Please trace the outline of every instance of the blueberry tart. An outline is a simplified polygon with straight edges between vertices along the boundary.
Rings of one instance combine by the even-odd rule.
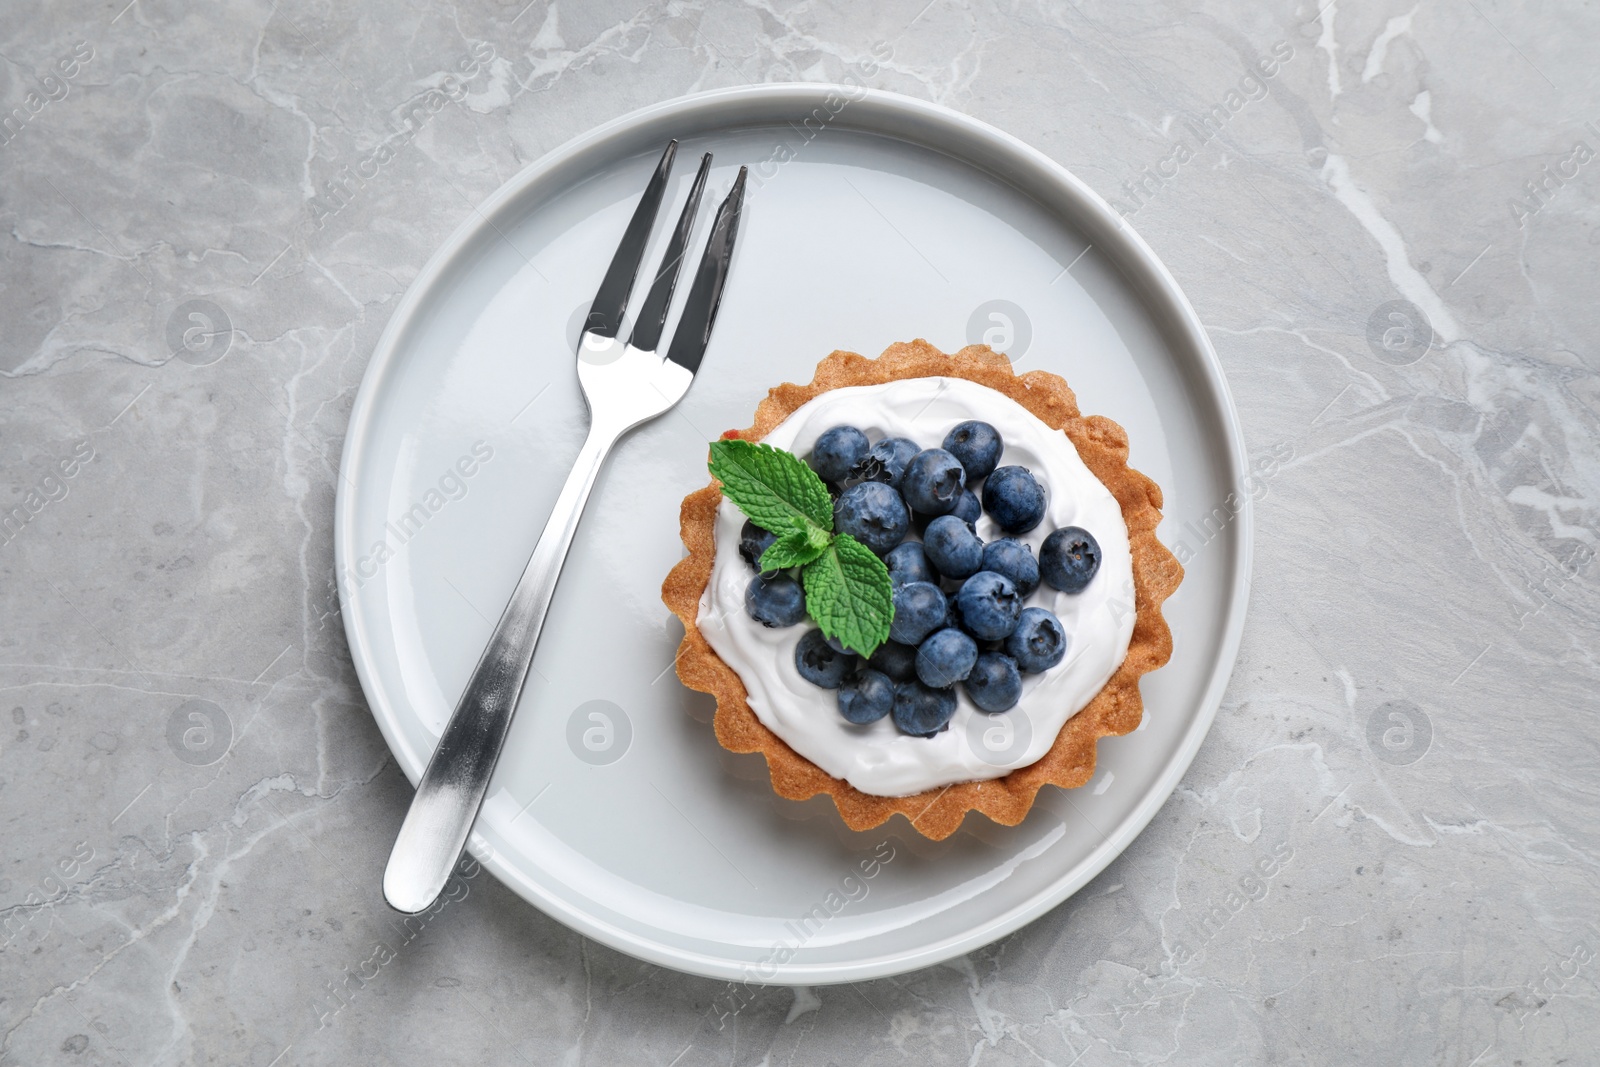
[[[1182,566],[1155,536],[1163,495],[1152,480],[1128,466],[1127,434],[1109,419],[1081,414],[1067,382],[1043,370],[1017,375],[1004,357],[981,345],[947,355],[921,340],[893,345],[876,359],[839,351],[821,361],[810,384],[776,386],[757,408],[754,424],[711,445],[711,484],[684,499],[680,519],[687,555],[666,577],[662,597],[686,628],[676,665],[682,683],[716,698],[716,739],[730,751],[765,755],[776,794],[796,801],[826,792],[852,830],[873,828],[899,814],[928,839],[944,839],[973,811],[1004,826],[1022,821],[1041,787],[1076,788],[1093,776],[1098,738],[1135,730],[1143,714],[1139,678],[1169,661],[1173,642],[1160,608],[1182,580]]]

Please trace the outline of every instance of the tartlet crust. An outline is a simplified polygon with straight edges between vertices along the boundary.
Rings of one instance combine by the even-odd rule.
[[[700,601],[710,579],[715,554],[714,529],[722,493],[716,481],[684,498],[680,513],[681,537],[689,554],[668,573],[661,597],[686,628],[676,659],[677,674],[686,686],[716,698],[715,734],[720,744],[736,753],[761,753],[767,761],[774,792],[793,801],[828,793],[845,823],[857,832],[879,826],[898,813],[920,834],[939,841],[957,831],[968,811],[975,811],[1002,825],[1016,825],[1027,815],[1040,788],[1048,783],[1068,790],[1085,784],[1093,776],[1098,738],[1129,733],[1139,725],[1143,709],[1138,680],[1170,659],[1173,641],[1160,609],[1182,580],[1183,567],[1154,534],[1161,517],[1162,491],[1150,478],[1127,466],[1128,442],[1123,428],[1107,418],[1081,415],[1073,392],[1061,377],[1038,369],[1018,376],[1004,356],[978,344],[948,355],[921,339],[892,345],[877,359],[837,350],[820,362],[809,385],[786,383],[771,389],[756,411],[754,424],[737,436],[757,442],[806,402],[828,390],[918,377],[941,376],[969,379],[1012,398],[1049,426],[1064,431],[1089,469],[1109,488],[1121,507],[1132,549],[1136,620],[1127,657],[1101,691],[1063,726],[1052,748],[1039,761],[996,779],[960,783],[904,797],[874,796],[831,776],[793,750],[762,723],[747,703],[747,692],[738,674],[715,653],[696,626]]]

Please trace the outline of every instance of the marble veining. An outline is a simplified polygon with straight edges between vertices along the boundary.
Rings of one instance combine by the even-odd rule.
[[[0,13],[0,713],[0,1064],[699,1063],[767,1064],[1585,1063],[1600,1033],[1596,537],[1600,498],[1600,308],[1593,299],[1600,242],[1597,12],[1497,5],[958,3],[483,1],[467,5],[21,1]],[[577,937],[466,863],[436,913],[402,924],[382,906],[377,878],[410,791],[369,716],[346,649],[332,574],[332,509],[346,418],[373,343],[406,286],[444,236],[520,166],[602,121],[682,92],[776,80],[837,80],[868,68],[866,83],[941,102],[1025,138],[1112,199],[1167,262],[1213,335],[1260,469],[1252,611],[1239,664],[1214,729],[1178,791],[1136,843],[1080,894],[1022,931],[945,966],[852,986],[742,991],[643,964]]]

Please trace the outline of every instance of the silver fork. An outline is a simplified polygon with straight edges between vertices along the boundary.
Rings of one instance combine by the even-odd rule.
[[[530,559],[426,767],[387,864],[382,891],[391,907],[412,914],[430,907],[443,888],[467,840],[506,737],[562,567],[584,507],[606,455],[625,432],[675,406],[690,387],[709,340],[732,255],[747,171],[743,167],[717,212],[678,325],[665,357],[658,350],[679,270],[712,157],[705,154],[628,342],[618,340],[627,304],[666,188],[678,142],[669,142],[630,221],[595,298],[578,346],[578,376],[590,413],[590,430]]]

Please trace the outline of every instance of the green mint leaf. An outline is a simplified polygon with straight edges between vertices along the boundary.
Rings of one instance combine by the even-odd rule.
[[[799,457],[768,445],[733,439],[711,442],[709,470],[723,485],[723,491],[754,524],[781,537],[793,530],[797,519],[825,534],[832,531],[832,501],[822,480]]]
[[[761,571],[779,570],[809,564],[823,553],[832,541],[832,536],[807,520],[796,517],[793,523],[794,529],[784,534],[764,552],[760,560]]]
[[[795,520],[794,527],[805,535],[808,545],[814,548],[818,554],[832,543],[834,537],[832,533],[813,524],[799,520]]]
[[[827,637],[837,638],[845,647],[869,656],[888,639],[893,612],[893,590],[885,564],[864,545],[847,534],[834,537],[831,545],[802,571],[802,579],[808,612]]]

